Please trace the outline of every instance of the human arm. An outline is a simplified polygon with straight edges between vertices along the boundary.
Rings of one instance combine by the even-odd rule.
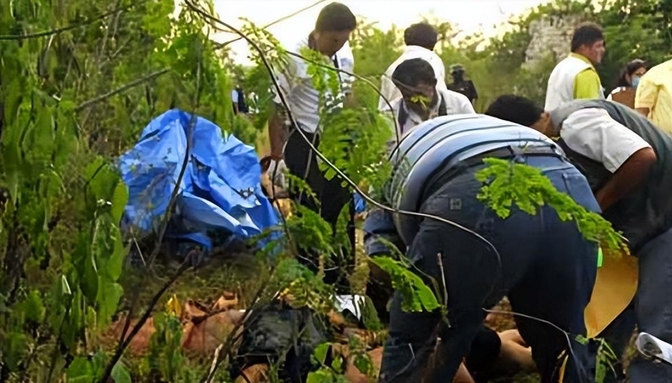
[[[601,83],[599,76],[595,70],[591,68],[589,68],[576,75],[573,86],[574,90],[573,95],[574,99],[595,99],[600,98],[600,92],[602,92]]]
[[[406,246],[398,233],[391,212],[379,209],[374,209],[369,212],[364,224],[364,244],[367,256],[388,255],[395,251],[389,247],[391,243],[398,251],[404,253]]]
[[[288,134],[287,127],[285,123],[285,114],[282,106],[275,103],[273,103],[269,121],[268,123],[269,139],[271,150],[271,158],[277,161],[283,158],[283,153],[284,147]]]
[[[467,97],[461,94],[457,94],[460,96],[459,99],[460,106],[459,109],[459,113],[464,114],[474,114],[476,113],[472,103]]]
[[[445,67],[443,62],[440,57],[433,53],[431,57],[430,63],[434,69],[435,75],[437,82],[437,88],[440,91],[444,90],[448,90],[447,81],[446,83]]]
[[[604,109],[588,108],[573,113],[564,121],[560,134],[569,148],[578,153],[602,164],[612,175],[595,195],[598,202],[603,211],[631,193],[642,185],[646,179],[652,166],[656,163],[657,158],[651,146],[639,136],[626,127],[613,120]]]
[[[652,148],[648,147],[639,150],[632,154],[595,195],[595,196],[603,211],[604,211],[617,202],[627,196],[634,190],[642,186],[649,174],[649,172],[657,160],[656,154]]]
[[[470,87],[471,95],[472,93],[472,98],[474,101],[478,99],[478,93],[473,82],[474,81],[469,80],[468,82]]]
[[[636,91],[635,100],[635,110],[645,116],[648,117],[650,113],[657,101],[658,95],[658,87],[653,81],[652,77],[645,74],[641,79]]]

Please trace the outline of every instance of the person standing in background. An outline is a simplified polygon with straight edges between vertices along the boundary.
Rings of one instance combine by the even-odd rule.
[[[392,75],[397,67],[403,62],[410,59],[420,58],[428,62],[434,70],[437,81],[436,89],[443,90],[447,90],[445,79],[445,67],[440,57],[433,51],[437,43],[438,33],[435,28],[426,23],[417,23],[410,26],[405,30],[404,35],[405,48],[401,56],[388,67],[381,79],[381,86],[380,91],[381,95],[378,108],[382,111],[390,109],[388,103],[401,97],[401,93],[392,80]]]
[[[238,114],[239,113],[238,102],[239,102],[238,93],[235,88],[231,91],[231,95],[233,111],[234,115]]]
[[[465,70],[463,66],[458,64],[452,66],[451,71],[451,75],[453,79],[452,83],[448,85],[449,89],[455,92],[460,93],[467,97],[472,105],[473,105],[478,98],[478,94],[475,87],[473,83],[470,79],[465,79]]]
[[[622,69],[621,74],[615,88],[612,91],[607,98],[607,100],[618,102],[634,109],[635,96],[635,92],[641,78],[647,72],[647,66],[646,62],[640,59],[636,59],[631,61]]]
[[[654,124],[668,133],[672,133],[672,59],[651,68],[642,78],[636,92],[635,105],[636,110],[651,120]]]
[[[233,108],[234,114],[242,113],[246,115],[249,111],[249,109],[246,102],[246,98],[243,90],[241,86],[237,85],[232,91],[231,97],[232,97]]]
[[[353,196],[348,187],[342,186],[343,181],[338,175],[328,180],[318,166],[318,159],[303,135],[318,148],[320,139],[320,117],[321,111],[320,94],[313,84],[313,77],[308,71],[308,63],[302,58],[291,55],[288,64],[282,71],[276,73],[281,92],[297,125],[289,124],[279,92],[274,88],[276,94],[269,124],[269,136],[271,148],[271,164],[267,173],[276,174],[286,168],[293,176],[303,179],[313,191],[317,201],[303,193],[293,194],[293,198],[300,204],[319,213],[322,218],[331,225],[335,235],[336,226],[341,210],[350,203],[351,221],[348,227],[348,234],[353,248],[355,235],[352,219],[354,212]],[[347,6],[336,2],[327,5],[320,11],[314,29],[299,46],[299,53],[305,46],[327,57],[334,68],[338,68],[340,63],[338,53],[349,39],[350,35],[357,25],[356,18]],[[347,290],[343,271],[354,268],[354,258],[347,264],[339,264],[325,271],[325,281]],[[325,94],[331,106],[324,112],[329,113],[338,112],[344,105],[349,90],[344,81],[344,77],[339,73],[341,88],[337,94]],[[298,259],[313,271],[317,271],[319,255],[302,249]]]
[[[556,65],[549,77],[544,110],[554,110],[563,104],[576,99],[604,99],[604,90],[595,66],[601,62],[605,52],[605,39],[601,27],[592,23],[585,23],[575,29],[571,43],[571,53]]]

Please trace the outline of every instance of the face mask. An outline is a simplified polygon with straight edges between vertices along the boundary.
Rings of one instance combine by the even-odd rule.
[[[637,87],[640,82],[641,77],[637,76],[634,76],[632,79],[632,85],[634,88],[638,88]]]

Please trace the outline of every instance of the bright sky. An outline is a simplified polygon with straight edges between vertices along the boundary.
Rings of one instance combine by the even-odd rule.
[[[510,16],[519,14],[530,8],[545,2],[541,0],[338,0],[349,7],[355,15],[364,17],[370,22],[377,22],[380,29],[387,30],[394,24],[402,29],[411,24],[421,20],[421,16],[433,16],[440,20],[449,21],[468,34],[481,30],[487,35],[494,32],[495,26],[508,20]],[[260,27],[313,4],[317,0],[214,0],[216,10],[222,20],[237,28],[244,23],[238,19],[245,16]],[[320,9],[331,1],[328,0],[293,17],[267,28],[284,45],[293,47],[312,30]],[[248,64],[247,58],[248,50],[245,41],[239,41],[231,45],[237,63]],[[224,33],[216,37],[216,41],[225,41],[238,37],[233,34]]]

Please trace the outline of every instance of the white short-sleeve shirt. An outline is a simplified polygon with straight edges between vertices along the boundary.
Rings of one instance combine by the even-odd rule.
[[[606,110],[597,108],[585,108],[572,113],[562,124],[560,135],[569,148],[582,155],[603,164],[607,170],[613,173],[617,171],[630,156],[642,149],[651,147],[645,140],[631,130],[611,118]]]
[[[289,62],[286,68],[275,68],[275,75],[292,114],[294,118],[304,131],[310,133],[315,133],[319,126],[319,93],[313,86],[312,77],[307,73],[308,63],[301,58],[289,54]],[[354,69],[354,58],[348,56],[348,50],[352,54],[349,47],[343,51],[343,48],[332,57],[329,62],[333,67],[333,61],[337,61],[341,69],[350,72]],[[349,88],[349,80],[351,83],[351,77],[338,73],[339,80],[341,84],[341,92],[336,95],[332,95],[334,107],[342,107],[345,94]],[[294,52],[300,55],[303,48],[307,46],[307,40],[300,42]],[[281,105],[280,97],[276,92],[275,88],[271,88],[275,95],[274,102]]]

